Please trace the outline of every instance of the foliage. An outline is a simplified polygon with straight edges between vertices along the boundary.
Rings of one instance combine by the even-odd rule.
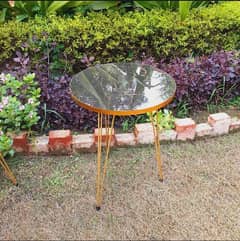
[[[1,152],[3,156],[13,156],[14,152],[12,148],[12,141],[13,143],[12,139],[1,131],[0,132],[0,152]]]
[[[104,63],[111,62],[130,61],[139,57],[143,52],[158,59],[163,58],[171,58],[188,56],[192,54],[197,55],[208,54],[216,50],[224,49],[228,50],[240,48],[240,21],[239,2],[231,2],[207,8],[203,8],[192,12],[183,22],[176,13],[155,9],[151,11],[141,12],[129,12],[123,15],[113,11],[109,11],[105,13],[89,13],[86,17],[80,16],[76,16],[73,18],[67,18],[52,16],[48,18],[36,18],[27,22],[20,22],[10,21],[4,24],[0,24],[0,63],[12,57],[16,51],[24,48],[36,63],[42,56],[43,52],[47,52],[50,61],[53,68],[57,67],[56,62],[58,61],[58,69],[63,69],[68,72],[72,67],[74,71],[78,71],[82,65],[81,59],[86,55],[94,57],[94,63]]]
[[[60,12],[61,13],[67,13],[73,9],[75,9],[80,6],[87,4],[88,4],[88,1],[48,1],[45,0],[41,1],[1,1],[0,4],[0,22],[4,22],[7,19],[14,19],[14,18],[18,21],[20,21],[28,19],[37,15],[40,16],[45,16]]]
[[[68,14],[76,12],[84,13],[91,11],[96,11],[109,9],[120,10],[124,10],[125,11],[139,9],[143,10],[160,9],[171,10],[180,12],[181,19],[185,19],[190,10],[190,9],[208,5],[219,1],[182,1],[178,0],[162,1],[123,1],[114,0],[110,1],[48,1],[45,0],[41,1],[0,1],[0,22],[3,22],[7,19],[11,19],[16,18],[16,20],[20,21],[28,19],[37,15],[40,16],[45,16],[56,13],[61,14]]]
[[[230,100],[229,101],[227,104],[229,105],[227,106],[231,106],[234,107],[238,109],[240,109],[240,96],[236,96],[234,97]]]
[[[34,80],[35,76],[34,74],[29,74],[24,76],[22,80],[18,80],[13,76],[9,74],[3,74],[3,72],[0,76],[0,128],[1,132],[0,145],[0,151],[5,155],[8,153],[12,154],[11,145],[11,140],[9,137],[11,134],[19,132],[21,130],[26,130],[30,131],[31,127],[38,122],[39,118],[38,113],[39,100],[40,94],[40,90],[37,86],[37,84]]]
[[[123,120],[121,122],[121,126],[123,131],[126,132],[127,132],[133,129],[135,125],[135,124],[140,123],[145,123],[147,122],[148,118],[146,114],[141,114],[143,115],[131,116],[123,118]]]
[[[207,107],[208,104],[221,105],[234,97],[240,95],[240,63],[239,52],[228,52],[220,51],[207,56],[198,57],[194,59],[176,59],[167,64],[161,63],[157,66],[167,72],[176,80],[177,88],[175,101],[172,105],[172,107],[177,108],[184,103],[186,109],[199,110]]]
[[[162,109],[164,110],[161,110],[153,112],[153,118],[157,119],[160,130],[165,129],[163,130],[168,130],[173,129],[175,125],[174,126],[175,119],[173,115],[172,111],[171,111],[167,109]],[[150,113],[147,113],[148,118],[147,121],[150,122],[151,122],[151,118]]]
[[[35,124],[36,124],[39,118],[37,114],[37,108],[39,104],[40,90],[41,89],[37,88],[37,84],[34,80],[35,74],[29,74],[23,77],[22,81],[17,79],[9,74],[1,74],[0,91],[0,126],[3,132],[14,132],[22,130],[29,130]]]

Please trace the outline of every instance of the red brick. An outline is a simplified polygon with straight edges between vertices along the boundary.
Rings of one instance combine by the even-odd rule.
[[[49,147],[48,143],[49,139],[48,136],[41,136],[39,137],[35,137],[32,141],[28,146],[29,146],[29,153],[40,154],[38,153],[43,153],[47,154],[49,151]]]
[[[72,148],[74,152],[92,152],[96,151],[96,146],[94,142],[94,135],[92,134],[84,134],[80,135],[74,135],[73,138],[72,144]]]
[[[165,141],[176,140],[177,134],[178,133],[174,130],[162,130],[160,133],[160,141]]]
[[[132,133],[124,133],[122,134],[116,134],[116,142],[117,146],[132,146],[136,145],[136,139],[134,134]]]
[[[27,132],[23,132],[17,135],[13,136],[13,147],[16,152],[28,152],[28,147]]]
[[[177,139],[180,140],[194,139],[195,138],[196,130],[196,125],[195,121],[190,118],[185,118],[183,119],[176,119],[175,122],[175,126],[177,133]]]
[[[207,123],[200,123],[202,124],[197,124],[196,129],[196,134],[199,138],[200,137],[208,135],[211,135],[213,132],[213,128]]]
[[[72,138],[71,131],[69,130],[55,130],[49,132],[49,143],[48,143],[50,151],[56,154],[63,154],[70,153],[72,150],[71,146],[72,142]]]
[[[106,144],[106,142],[110,136],[110,131],[111,133],[110,127],[108,132],[107,129],[107,128],[102,128],[102,145],[105,146]],[[97,146],[98,140],[99,130],[97,127],[94,131],[94,142]],[[115,131],[113,127],[112,131],[111,142],[111,146],[115,145],[116,142]]]
[[[229,128],[231,123],[231,119],[229,115],[225,113],[215,113],[217,114],[213,114],[209,115],[208,119],[208,123],[213,127],[213,135],[217,135],[226,134],[229,132]]]
[[[240,119],[236,118],[232,118],[231,121],[230,127],[230,131],[238,129],[240,129]]]
[[[134,130],[134,134],[136,138],[136,142],[140,144],[152,144],[154,141],[154,137],[153,128],[151,123],[144,123],[140,124],[136,124]]]

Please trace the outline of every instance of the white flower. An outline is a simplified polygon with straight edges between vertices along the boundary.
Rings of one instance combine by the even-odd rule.
[[[24,105],[20,105],[19,110],[24,110],[25,108],[25,106]]]
[[[31,98],[28,100],[28,104],[33,104],[34,102],[33,98]]]
[[[29,118],[33,118],[33,112],[30,112],[29,114]]]
[[[7,105],[8,103],[9,98],[8,97],[4,97],[3,96],[2,101],[3,106]]]
[[[4,135],[3,134],[3,133],[0,129],[0,136]]]
[[[1,73],[0,76],[0,80],[4,83],[6,81],[6,77],[4,73]]]

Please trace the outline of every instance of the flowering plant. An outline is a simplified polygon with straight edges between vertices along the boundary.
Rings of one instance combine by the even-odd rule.
[[[30,131],[32,126],[37,123],[39,119],[38,112],[39,101],[40,95],[40,88],[38,88],[37,84],[34,80],[36,74],[28,74],[24,76],[22,80],[18,80],[13,76],[9,74],[3,74],[3,72],[0,76],[0,151],[4,154],[7,150],[8,154],[10,152],[9,145],[11,146],[11,141],[8,137],[9,133],[17,133],[21,130],[25,130]]]

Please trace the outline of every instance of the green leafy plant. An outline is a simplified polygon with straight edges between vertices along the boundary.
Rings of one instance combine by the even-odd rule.
[[[3,156],[13,156],[14,154],[14,152],[12,148],[12,143],[13,143],[12,139],[1,131],[0,132],[0,152],[1,152]]]
[[[0,21],[2,22],[9,18],[16,18],[16,20],[20,21],[28,19],[37,15],[41,16],[45,16],[57,13],[64,15],[75,12],[85,13],[89,11],[97,11],[110,9],[119,10],[129,10],[140,9],[144,10],[159,9],[178,11],[180,15],[182,20],[186,18],[191,9],[209,5],[213,3],[220,2],[218,1],[200,1],[196,0],[192,1],[182,1],[178,0],[162,1],[121,1],[117,0],[107,1],[48,1],[45,0],[41,1],[0,1],[0,9],[3,8],[0,12]]]
[[[122,122],[122,130],[125,132],[127,132],[133,129],[135,125],[135,124],[139,123],[143,123],[147,122],[148,118],[146,114],[141,115],[128,117]]]
[[[175,114],[177,118],[185,118],[189,116],[190,110],[189,103],[186,101],[182,101],[178,103],[177,104],[177,105],[175,109],[176,114],[175,112]]]
[[[174,117],[172,112],[171,111],[167,109],[162,109],[164,110],[161,110],[153,112],[153,118],[158,120],[158,124],[161,131],[161,129],[168,130],[173,129],[175,125],[174,123],[175,121],[175,117]],[[151,122],[151,115],[149,112],[147,115],[148,117],[147,121],[150,122]]]
[[[234,83],[230,88],[227,88],[227,83],[226,78],[227,77],[223,76],[222,80],[214,89],[211,94],[207,104],[207,111],[211,113],[216,112],[225,108],[228,104],[227,98],[228,99],[229,99],[229,95],[231,95],[231,92],[235,90],[235,89],[239,87],[239,85],[238,83]],[[237,102],[238,100],[237,98],[233,99]]]
[[[186,21],[182,22],[178,14],[160,9],[154,9],[150,11],[140,12],[129,12],[123,15],[115,11],[97,12],[91,12],[87,16],[77,15],[73,18],[66,18],[58,16],[50,16],[47,18],[41,18],[37,17],[26,22],[22,22],[10,21],[4,24],[0,24],[0,62],[6,61],[14,55],[16,51],[27,45],[28,56],[38,64],[42,56],[41,53],[49,48],[49,57],[51,68],[58,68],[64,63],[63,65],[77,68],[81,64],[81,60],[85,54],[95,57],[94,63],[104,63],[111,62],[130,61],[139,56],[144,52],[147,54],[157,58],[172,58],[189,56],[190,54],[197,55],[209,54],[220,49],[228,50],[240,48],[240,39],[239,35],[240,27],[240,21],[239,2],[229,2],[191,12],[187,17]],[[58,50],[54,52],[52,44],[58,46]]]
[[[60,13],[65,14],[78,7],[84,5],[89,4],[89,2],[87,1],[48,1],[44,0],[42,1],[1,1],[0,4],[0,22],[4,22],[7,19],[14,19],[14,17],[17,21],[21,21],[37,16],[35,15],[41,16],[45,16],[57,13]]]
[[[239,109],[240,109],[240,96],[237,96],[233,98],[227,103],[228,106],[233,107]]]
[[[22,130],[26,130],[29,132],[31,131],[31,127],[38,122],[39,118],[38,114],[38,110],[40,94],[40,89],[34,79],[36,74],[29,74],[24,76],[22,80],[18,80],[13,76],[9,74],[3,74],[3,72],[0,76],[0,126],[1,134],[0,144],[1,150],[6,156],[6,153],[11,153],[10,145],[11,143],[9,138],[12,134],[17,133]]]

